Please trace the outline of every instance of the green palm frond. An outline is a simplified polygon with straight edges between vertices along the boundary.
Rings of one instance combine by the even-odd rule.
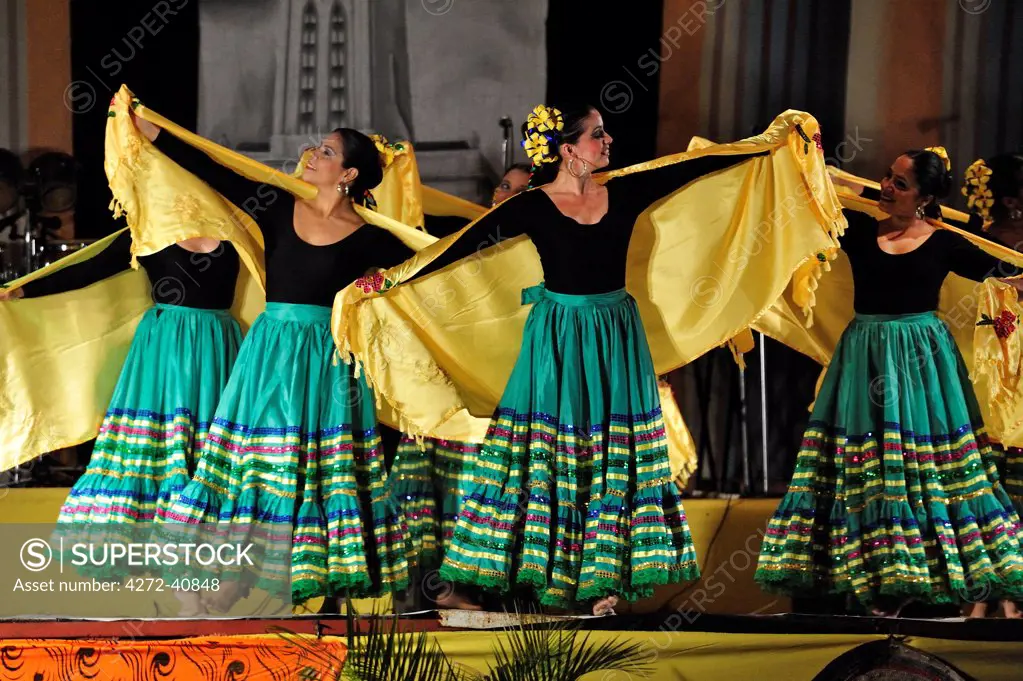
[[[358,614],[350,598],[346,598],[348,656],[340,679],[348,681],[464,681],[469,677],[449,660],[437,643],[427,632],[411,633],[400,632],[398,617],[394,616],[385,616],[376,611],[355,621]],[[359,621],[368,627],[365,633],[359,633]]]
[[[304,658],[310,665],[325,669],[344,669],[347,664],[344,660],[338,659],[330,653],[314,639],[306,635],[301,635],[279,627],[269,627],[268,632],[276,634],[292,645],[300,649],[304,654]]]
[[[368,630],[365,634],[352,637],[342,678],[354,681],[462,681],[464,677],[449,660],[437,643],[427,632],[411,633],[400,633],[397,618],[384,618],[371,615],[368,619]]]
[[[358,620],[350,602],[348,606],[348,650],[340,681],[576,681],[583,676],[595,672],[619,671],[640,677],[651,675],[650,659],[643,646],[616,641],[594,642],[589,632],[580,632],[577,624],[569,621],[536,625],[524,624],[506,631],[506,638],[497,640],[493,648],[495,663],[485,675],[452,662],[428,632],[401,632],[398,617],[374,613]],[[282,632],[287,639],[304,650],[310,660],[325,663],[336,663],[314,640]],[[359,632],[361,622],[364,633]]]
[[[560,624],[550,627],[529,628],[523,625],[507,633],[507,642],[498,641],[495,646],[496,667],[491,667],[486,679],[490,681],[574,681],[589,673],[615,670],[638,676],[648,676],[651,671],[642,646],[614,641],[603,643],[592,643],[589,633],[581,636],[575,624]]]

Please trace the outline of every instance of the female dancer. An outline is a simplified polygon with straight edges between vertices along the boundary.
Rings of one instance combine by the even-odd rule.
[[[453,237],[440,241],[386,274],[389,284],[368,289],[351,286],[339,294],[332,323],[339,349],[359,364],[413,433],[462,432],[461,417],[495,410],[440,575],[454,581],[507,590],[516,585],[535,589],[545,604],[566,605],[590,601],[604,613],[618,595],[635,596],[651,592],[654,585],[682,581],[698,573],[683,511],[670,472],[652,350],[660,367],[676,367],[729,339],[791,287],[810,308],[815,272],[795,280],[805,264],[832,246],[844,222],[835,193],[826,177],[816,121],[804,112],[786,111],[759,137],[659,159],[594,178],[590,171],[606,166],[611,139],[593,107],[560,110],[539,106],[530,117],[526,147],[535,165],[550,167],[551,182],[507,200]],[[404,334],[400,362],[393,362],[377,331],[379,321]],[[690,267],[678,268],[679,252],[698,258]],[[641,324],[638,305],[645,305],[651,342]],[[627,282],[641,297],[636,301],[624,288]],[[518,308],[532,303],[528,317]]]
[[[141,318],[98,436],[87,470],[74,486],[58,517],[61,523],[141,522],[150,521],[178,495],[194,469],[194,453],[200,451],[241,341],[241,329],[229,312],[239,271],[238,255],[229,243],[199,237],[138,259],[150,278],[155,305]],[[0,299],[51,295],[85,287],[129,269],[131,238],[126,231],[93,259],[68,267],[9,292],[0,292]]]
[[[744,157],[708,158],[668,166],[600,186],[590,173],[608,165],[612,139],[594,107],[560,108],[538,107],[529,118],[526,147],[535,164],[533,184],[542,187],[507,200],[475,224],[452,247],[419,274],[425,275],[472,253],[480,242],[529,235],[541,256],[546,283],[524,292],[524,300],[533,303],[518,359],[476,462],[441,575],[452,582],[505,589],[514,584],[535,587],[543,604],[561,606],[590,601],[595,614],[610,611],[619,595],[630,597],[650,592],[653,586],[696,578],[698,570],[680,495],[671,478],[656,375],[634,300],[625,290],[625,256],[635,219],[652,203],[700,175],[738,162]]]
[[[85,474],[75,483],[61,508],[57,523],[85,528],[97,523],[149,523],[175,500],[195,469],[195,454],[201,450],[241,342],[241,328],[230,312],[239,271],[239,257],[230,243],[196,237],[138,259],[150,279],[154,306],[144,314],[132,341],[100,430]],[[125,231],[97,256],[9,291],[0,291],[0,300],[39,297],[83,288],[130,269],[131,236]],[[180,593],[180,616],[194,616],[204,613],[197,593]]]
[[[138,117],[137,127],[175,162],[194,173],[235,205],[244,207],[256,221],[265,239],[267,306],[246,337],[217,410],[194,477],[162,519],[191,523],[225,521],[237,524],[276,524],[293,528],[290,571],[292,599],[296,603],[317,596],[347,593],[361,595],[405,588],[408,578],[408,545],[403,515],[386,485],[373,397],[364,380],[355,376],[346,364],[332,361],[334,350],[329,329],[330,308],[335,292],[376,267],[395,265],[413,253],[400,239],[386,231],[366,225],[352,206],[382,180],[381,160],[373,141],[358,131],[342,128],[328,135],[307,161],[301,178],[319,188],[316,197],[307,200],[242,178],[191,146]],[[269,585],[287,575],[262,574],[257,585]],[[230,589],[221,591],[222,600],[234,596]]]
[[[880,614],[906,599],[917,598],[934,603],[962,602],[978,591],[1012,597],[1023,593],[1023,558],[1017,536],[1020,521],[989,462],[991,454],[968,373],[947,326],[936,315],[940,288],[949,271],[978,281],[997,273],[1013,274],[1017,271],[949,231],[938,229],[925,219],[941,216],[937,201],[947,195],[951,186],[950,165],[942,148],[908,152],[897,158],[881,183],[879,206],[888,217],[879,221],[863,213],[847,210],[848,228],[841,242],[853,269],[855,318],[842,335],[820,388],[789,490],[769,523],[755,579],[766,589],[800,596],[822,590],[848,595]]]

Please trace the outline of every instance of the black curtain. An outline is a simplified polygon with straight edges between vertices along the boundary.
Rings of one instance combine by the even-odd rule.
[[[109,100],[122,83],[128,85],[144,103],[191,130],[196,128],[198,102],[199,0],[164,0],[142,3],[135,0],[71,0],[71,84],[65,94],[65,103],[73,112],[73,152],[80,169],[78,200],[76,211],[76,235],[81,238],[96,238],[110,233],[116,226],[108,207],[111,197],[103,168],[104,134]]]
[[[650,49],[658,51],[662,30],[663,3],[659,0],[644,0],[631,3],[626,7],[613,3],[593,2],[589,0],[557,0],[549,3],[547,26],[547,105],[565,101],[590,103],[601,111],[607,131],[613,138],[611,167],[621,167],[655,158],[658,120],[659,75],[647,76],[637,64]]]

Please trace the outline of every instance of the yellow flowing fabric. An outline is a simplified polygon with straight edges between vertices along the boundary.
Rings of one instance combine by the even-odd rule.
[[[265,307],[265,277],[262,235],[249,216],[190,173],[168,159],[138,131],[129,116],[129,111],[200,149],[219,162],[254,181],[285,190],[303,199],[316,196],[316,187],[189,132],[138,102],[124,85],[111,101],[106,133],[105,169],[113,196],[115,214],[125,214],[132,237],[132,271],[110,277],[84,289],[39,298],[0,302],[0,471],[20,465],[44,453],[86,442],[96,436],[139,320],[152,303],[148,278],[138,267],[136,256],[153,254],[180,241],[197,237],[211,237],[232,242],[242,262],[232,313],[245,330]],[[384,174],[384,195],[396,217],[422,215],[419,201],[399,201],[412,173],[418,178],[413,155],[399,155]],[[8,285],[15,288],[91,258],[108,246],[121,232],[117,233]],[[357,208],[367,223],[389,230],[415,250],[437,240],[385,216]],[[259,190],[252,199],[256,204],[266,196]]]
[[[86,288],[57,295],[0,302],[0,471],[24,464],[42,454],[85,442],[96,437],[139,320],[151,305],[150,284],[144,271],[133,270],[111,277]],[[74,264],[85,262],[106,248],[122,233],[118,232],[8,285],[12,290]]]
[[[423,185],[422,194],[424,212],[429,215],[462,217],[469,220],[475,220],[487,212],[486,208],[466,200]]]
[[[779,116],[761,136],[687,152],[597,176],[598,182],[702,156],[765,153],[687,184],[657,203],[637,220],[627,258],[627,288],[638,304],[658,374],[665,374],[742,333],[792,285],[808,318],[813,304],[812,288],[825,251],[833,251],[846,225],[819,148],[814,141],[819,125],[810,114],[790,110]],[[542,281],[542,271],[534,246],[525,236],[507,240],[421,279],[407,281],[469,229],[471,225],[421,251],[407,262],[386,272],[386,279],[397,284],[380,294],[350,286],[337,295],[332,322],[335,339],[344,358],[354,357],[380,398],[388,402],[400,419],[402,430],[410,434],[478,441],[472,432],[458,432],[457,423],[468,417],[488,418],[496,407],[518,354],[528,307],[521,305],[521,291]]]
[[[999,338],[993,325],[977,325],[986,316],[992,320],[1003,314],[1011,314],[1018,320],[1023,313],[1015,288],[993,278],[978,283],[950,273],[940,291],[938,314],[948,325],[969,369],[988,432],[994,440],[1008,446],[1023,446],[1023,397],[1018,389],[1023,370],[1023,350],[1017,329],[1004,338]],[[809,328],[800,323],[800,303],[787,291],[768,312],[753,324],[754,328],[804,354],[827,368],[840,336],[854,316],[852,274],[847,257],[840,251],[835,254],[830,273],[821,278],[816,292],[815,324]],[[1023,254],[940,221],[932,220],[932,225],[958,233],[989,254],[1023,268]],[[845,208],[866,213],[878,219],[886,217],[874,201],[859,196],[839,186],[839,199]],[[871,188],[878,188],[878,183],[835,169],[828,169],[835,177]],[[943,217],[963,222],[968,221],[968,215],[943,206]]]

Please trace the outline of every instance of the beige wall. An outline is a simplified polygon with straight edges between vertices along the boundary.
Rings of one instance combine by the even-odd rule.
[[[942,114],[943,60],[946,0],[853,0],[853,11],[846,99],[846,131],[861,140],[858,147],[850,146],[848,168],[853,172],[876,178],[902,150],[942,144],[940,126],[936,125]]]

